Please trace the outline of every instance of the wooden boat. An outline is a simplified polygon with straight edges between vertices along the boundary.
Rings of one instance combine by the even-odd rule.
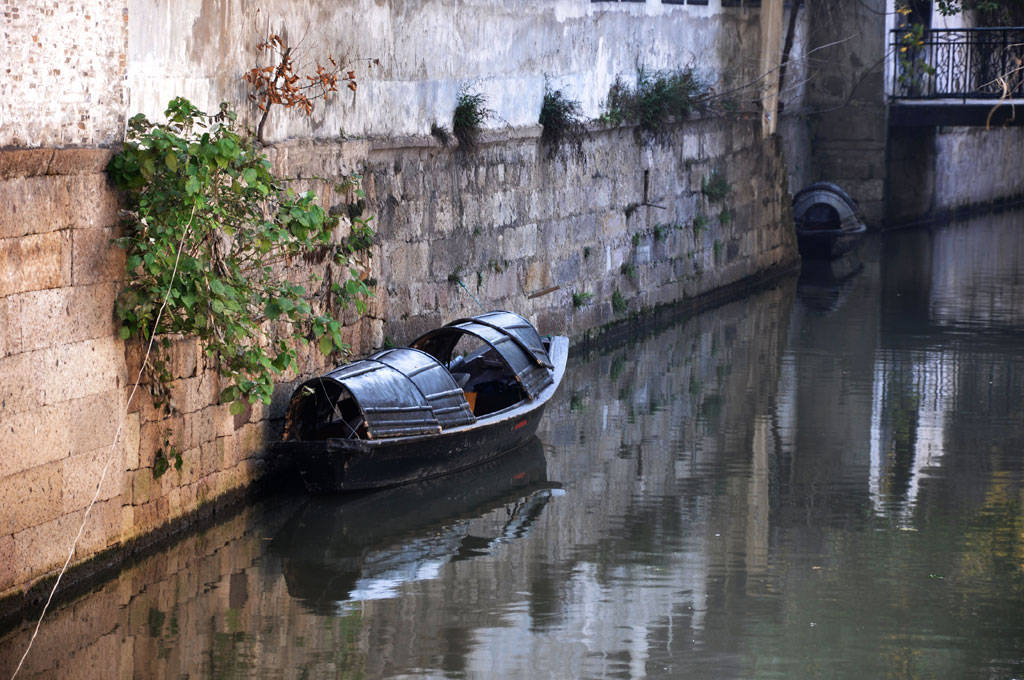
[[[861,218],[855,202],[846,192],[836,185],[828,182],[817,182],[802,189],[793,197],[793,208],[799,250],[802,257],[808,259],[835,259],[850,251],[866,230],[866,226]]]
[[[388,349],[305,382],[294,392],[287,410],[284,439],[276,448],[279,453],[293,459],[308,490],[313,493],[383,488],[444,475],[485,462],[522,444],[535,433],[546,404],[558,388],[564,374],[568,351],[568,339],[562,336],[543,339],[526,319],[511,312],[496,311],[453,322],[420,336],[406,348]]]

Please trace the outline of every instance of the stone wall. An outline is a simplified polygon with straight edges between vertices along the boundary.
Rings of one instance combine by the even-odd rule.
[[[124,278],[124,253],[110,241],[118,235],[118,197],[104,171],[112,152],[96,149],[0,151],[0,497],[4,498],[0,527],[0,595],[12,596],[63,564],[105,467],[109,468],[75,554],[75,563],[146,535],[252,483],[263,471],[266,439],[277,435],[278,422],[269,418],[270,410],[259,405],[236,417],[218,400],[220,379],[194,340],[172,339],[170,413],[155,408],[145,384],[130,398],[145,348],[139,342],[125,344],[117,336],[113,307]],[[343,334],[358,354],[380,345],[380,321],[349,319]],[[170,441],[182,454],[182,466],[155,479],[153,472],[154,455]],[[315,373],[327,364],[316,351],[300,357],[304,370]],[[333,176],[339,178],[351,172],[338,148],[332,150]],[[319,193],[326,206],[341,199],[323,182]],[[287,152],[274,153],[279,164],[289,165]],[[307,166],[316,156],[306,153]]]
[[[543,332],[566,332],[577,338],[597,327],[656,306],[698,296],[746,278],[792,266],[796,258],[781,145],[777,138],[761,140],[757,120],[707,119],[677,125],[662,141],[643,139],[634,128],[593,129],[583,160],[546,156],[535,127],[490,136],[475,156],[442,148],[430,137],[381,142],[292,143],[268,149],[277,169],[317,189],[326,208],[347,200],[334,194],[334,183],[360,169],[380,237],[371,264],[377,293],[364,320],[347,315],[344,336],[361,355],[391,339],[400,344],[433,324],[480,311],[474,297],[486,308],[509,308],[532,318]],[[110,242],[117,234],[118,198],[102,172],[111,153],[100,150],[0,151],[0,272],[0,405],[0,493],[5,500],[0,549],[0,593],[12,597],[62,564],[109,456],[111,464],[73,562],[77,564],[108,548],[123,546],[216,506],[215,501],[250,485],[269,469],[264,443],[277,437],[291,382],[280,384],[274,403],[233,417],[219,399],[218,376],[192,340],[173,341],[170,415],[156,409],[145,389],[129,399],[144,348],[117,340],[112,310],[123,272],[123,253]],[[183,465],[154,479],[154,455],[168,440],[181,451]],[[721,172],[733,189],[721,203],[711,203],[701,190],[713,171]],[[323,371],[326,361],[313,350],[299,358],[303,376]],[[117,446],[112,446],[122,413],[127,412]],[[612,309],[616,290],[627,309]]]
[[[883,220],[886,171],[886,107],[884,90],[886,0],[867,0],[860,2],[828,0],[824,2],[805,3],[804,12],[809,23],[806,65],[809,79],[802,113],[809,123],[811,140],[810,157],[793,163],[809,166],[809,180],[836,182],[856,200],[870,227],[877,228]]]
[[[1020,161],[1024,156],[1024,127],[1016,126],[990,129],[978,128],[942,128],[937,131],[934,164],[934,209],[938,211],[996,203],[1010,199],[1024,199],[1024,175],[1021,171]]]
[[[757,119],[705,119],[678,126],[664,140],[643,139],[636,128],[593,128],[584,159],[577,161],[563,152],[549,160],[539,141],[539,128],[522,129],[503,141],[486,144],[475,157],[445,150],[429,137],[376,145],[367,160],[366,187],[376,206],[382,243],[379,276],[388,307],[386,335],[401,343],[441,322],[480,311],[474,296],[485,306],[516,310],[534,319],[543,332],[568,332],[572,337],[642,310],[700,295],[762,272],[793,264],[795,251],[780,138],[761,140]],[[716,171],[733,187],[723,202],[712,203],[701,189]],[[613,309],[616,290],[627,309]]]
[[[953,215],[981,212],[1002,204],[1024,201],[1024,177],[1017,167],[1024,151],[1024,126],[986,128],[980,127],[892,127],[889,131],[888,167],[889,179],[887,186],[886,223],[893,227],[929,220],[944,219]]]
[[[123,255],[108,242],[115,233],[118,203],[103,171],[110,152],[95,150],[33,150],[0,152],[0,495],[4,499],[0,537],[0,592],[25,583],[63,561],[92,494],[113,440],[124,402],[125,358],[123,343],[117,341],[111,307],[123,272]],[[129,459],[137,458],[138,420],[131,420],[114,455],[115,473],[103,492],[81,546],[82,555],[93,553],[121,537],[123,496],[121,471]]]

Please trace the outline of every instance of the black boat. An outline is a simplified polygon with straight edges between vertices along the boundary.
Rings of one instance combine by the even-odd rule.
[[[563,379],[568,352],[568,339],[562,335],[543,339],[526,319],[511,312],[495,311],[450,323],[420,336],[406,348],[388,349],[305,382],[293,393],[286,415],[284,439],[275,449],[294,461],[308,490],[314,493],[384,488],[444,475],[485,462],[522,444],[534,434],[546,404]]]
[[[867,229],[853,199],[837,185],[827,182],[817,182],[804,188],[793,197],[793,209],[799,250],[802,257],[808,259],[835,259],[850,251]]]

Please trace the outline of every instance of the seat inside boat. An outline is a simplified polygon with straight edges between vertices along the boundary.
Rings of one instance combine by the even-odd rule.
[[[456,382],[462,389],[475,416],[481,417],[512,406],[526,398],[525,392],[518,382],[515,375],[494,349],[470,336],[465,336],[453,350],[454,358],[448,362],[448,368]]]

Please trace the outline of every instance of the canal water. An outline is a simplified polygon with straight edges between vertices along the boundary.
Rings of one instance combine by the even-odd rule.
[[[20,677],[321,678],[422,677],[471,678],[1024,678],[1024,213],[1005,213],[940,227],[868,239],[858,259],[805,269],[802,276],[617,346],[573,357],[564,387],[546,414],[538,440],[496,463],[441,481],[349,499],[278,497],[256,504],[130,567],[119,578],[50,613]],[[0,672],[10,675],[31,633],[29,625],[0,639]]]

